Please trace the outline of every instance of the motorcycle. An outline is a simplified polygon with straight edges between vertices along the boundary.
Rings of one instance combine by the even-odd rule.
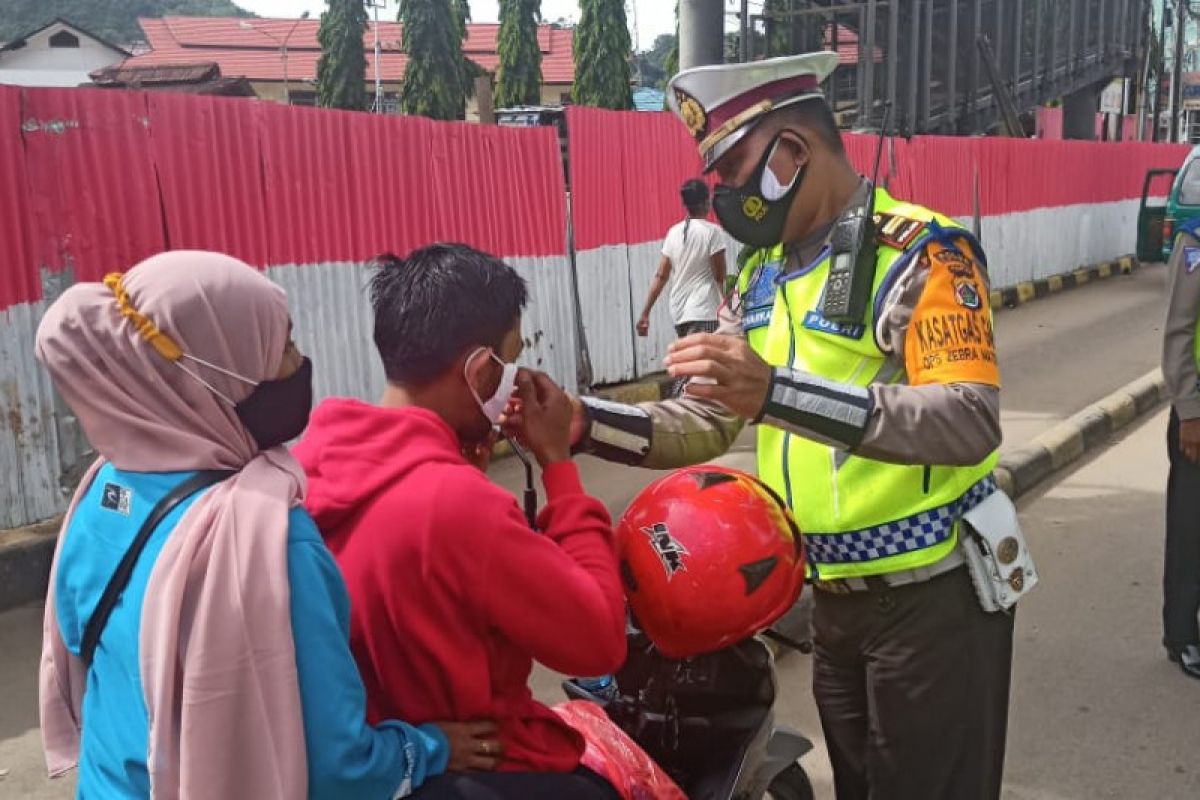
[[[773,653],[763,639],[769,638],[781,646],[811,654],[811,589],[769,630],[722,649],[683,659],[665,658],[631,620],[627,630],[627,660],[614,677],[615,692],[611,696],[592,693],[572,679],[561,684],[568,699],[593,702],[680,786],[690,800],[814,800],[814,791],[800,759],[814,748],[810,740],[790,727],[774,725],[774,706],[778,690]],[[508,441],[527,471],[523,506],[530,525],[536,529],[537,498],[531,461],[517,442]]]
[[[643,633],[631,628],[628,637],[628,660],[615,676],[615,697],[595,695],[573,681],[564,681],[563,688],[569,699],[590,701],[602,707],[610,719],[648,753],[692,800],[813,800],[813,787],[799,760],[814,748],[810,741],[796,730],[775,725],[773,709],[778,689],[773,654],[762,637],[754,637],[715,652],[681,660],[662,657]],[[805,643],[775,635],[782,645],[801,649]]]

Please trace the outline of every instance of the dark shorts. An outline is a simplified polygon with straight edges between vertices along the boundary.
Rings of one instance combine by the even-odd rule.
[[[718,327],[718,323],[715,319],[710,321],[697,321],[680,323],[674,326],[678,338],[682,338],[689,335],[701,333],[715,333]]]

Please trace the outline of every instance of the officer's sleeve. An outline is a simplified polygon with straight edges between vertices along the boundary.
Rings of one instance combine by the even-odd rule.
[[[1195,344],[1197,321],[1200,316],[1200,241],[1187,234],[1181,234],[1172,253],[1168,266],[1169,296],[1168,310],[1165,324],[1162,358],[1162,372],[1174,408],[1181,419],[1200,419],[1200,376],[1197,372]]]
[[[704,462],[724,454],[731,446],[745,424],[743,420],[720,405],[684,395],[677,398],[634,405],[617,403],[593,397],[580,398],[589,418],[586,434],[578,449],[609,461],[655,469],[670,469]],[[740,301],[735,291],[718,312],[718,334],[744,336],[741,324]]]
[[[876,328],[877,342],[890,355],[899,377],[907,376],[907,382],[881,382],[870,386],[870,414],[862,440],[854,451],[859,455],[881,461],[909,464],[972,465],[983,460],[1000,445],[999,371],[996,358],[987,276],[967,244],[961,242],[954,248],[935,243],[912,264],[885,300]]]

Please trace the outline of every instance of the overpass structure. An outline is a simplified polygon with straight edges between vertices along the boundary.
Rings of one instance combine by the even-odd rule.
[[[885,107],[891,109],[889,128],[905,134],[979,134],[1030,127],[1029,114],[1038,106],[1062,100],[1064,108],[1064,134],[1069,138],[1094,138],[1099,92],[1114,78],[1134,78],[1130,86],[1143,86],[1151,42],[1151,0],[763,0],[762,4],[744,2],[739,55],[747,59],[825,48],[841,52],[842,63],[828,92],[844,126],[870,130],[882,125]],[[1129,97],[1125,112],[1134,111]]]

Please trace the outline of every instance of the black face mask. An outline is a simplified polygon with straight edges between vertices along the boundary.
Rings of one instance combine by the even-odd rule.
[[[299,368],[288,378],[261,382],[248,397],[235,406],[236,413],[261,450],[267,450],[293,440],[303,432],[309,421],[313,400],[312,377],[312,361],[306,357]]]
[[[768,164],[780,140],[777,136],[766,150],[751,176],[743,185],[736,187],[720,184],[715,187],[712,204],[716,215],[727,232],[742,243],[760,248],[767,248],[781,243],[787,218],[793,201],[804,177],[806,167],[800,168],[786,192],[779,199],[769,200],[764,196],[762,188],[764,175],[769,168]]]

